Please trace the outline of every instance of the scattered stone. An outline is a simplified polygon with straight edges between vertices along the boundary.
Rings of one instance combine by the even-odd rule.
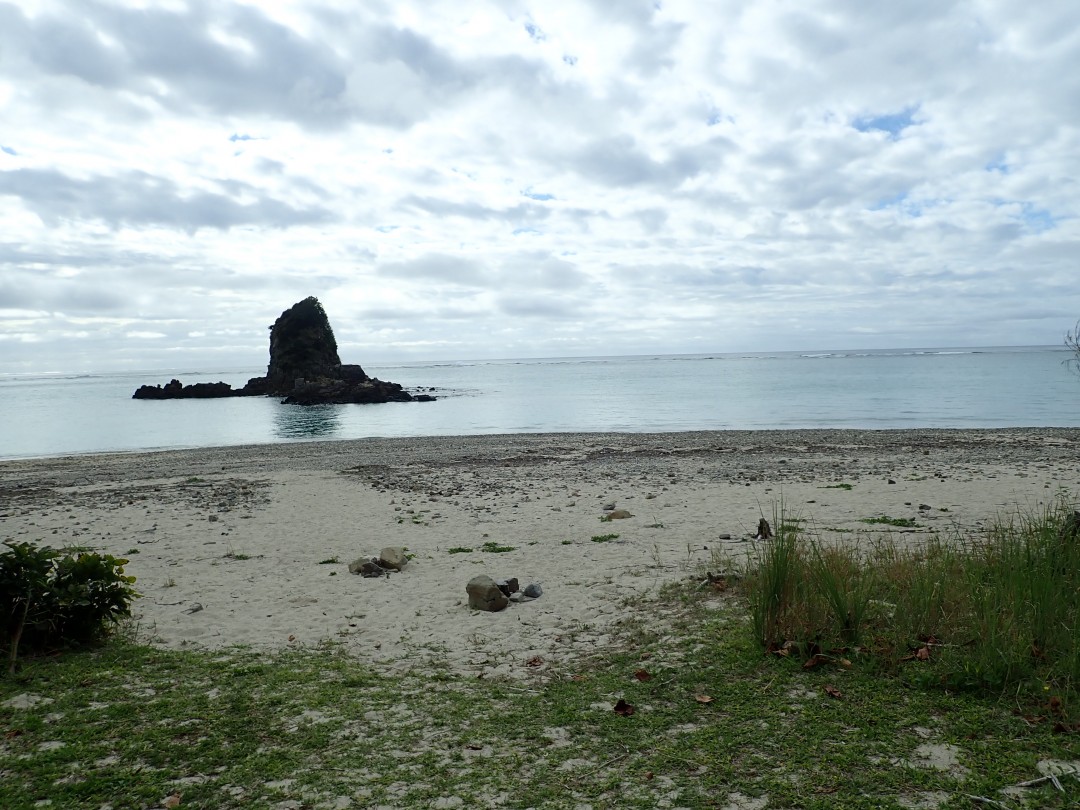
[[[931,510],[932,507],[929,505],[924,503],[920,503],[918,507],[919,511],[927,511]]]
[[[891,479],[887,479],[887,483],[890,485],[895,485],[896,483],[896,481],[895,480],[890,478]]]
[[[616,509],[618,510],[611,511],[602,518],[604,521],[608,521],[620,519],[626,519],[634,516],[627,510],[623,509]]]
[[[186,614],[193,614],[204,610],[204,606],[200,603],[195,603],[190,607],[182,611]]]
[[[718,536],[719,541],[720,540],[732,540],[732,535],[729,533],[723,533]]]
[[[543,592],[541,585],[538,583],[530,583],[525,588],[523,592],[524,596],[531,598],[539,598]]]
[[[408,558],[404,547],[386,547],[381,550],[377,563],[383,568],[400,571],[404,569],[408,562]]]
[[[610,511],[615,510],[616,506],[615,502],[611,502],[606,504],[602,507],[603,511]]]
[[[360,558],[349,564],[349,572],[367,578],[381,577],[388,572],[383,568],[375,558]]]
[[[508,597],[519,591],[519,583],[517,578],[511,578],[507,579],[499,579],[496,583],[500,590]]]
[[[208,522],[218,522],[220,518],[216,515],[209,515],[208,518]]]
[[[486,575],[477,575],[470,580],[466,588],[469,599],[469,607],[478,610],[493,612],[501,611],[507,607],[509,600],[493,579]]]

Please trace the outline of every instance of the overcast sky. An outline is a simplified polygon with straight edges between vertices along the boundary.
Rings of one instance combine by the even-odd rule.
[[[0,372],[265,366],[269,325],[286,307],[311,294],[324,303],[346,362],[805,349],[1057,344],[1080,315],[1080,3],[1015,0],[872,2],[861,0],[545,0],[541,2],[458,0],[257,0],[0,0]]]

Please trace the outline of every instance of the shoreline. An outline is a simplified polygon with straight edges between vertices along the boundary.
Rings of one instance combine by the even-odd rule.
[[[706,431],[669,433],[512,434],[325,441],[0,461],[0,539],[83,546],[128,559],[142,597],[133,606],[140,640],[175,648],[244,645],[269,648],[337,642],[362,661],[389,671],[436,665],[471,674],[525,676],[530,659],[553,663],[587,654],[606,643],[613,628],[644,595],[657,595],[664,585],[759,550],[761,542],[750,539],[760,517],[773,521],[779,508],[824,542],[860,542],[887,533],[900,542],[918,543],[931,535],[974,537],[991,521],[1043,509],[1080,494],[1080,428],[1011,428],[1007,429]],[[469,610],[464,586],[476,573],[540,583],[542,598],[492,614]],[[387,546],[405,546],[414,557],[402,572],[374,581],[348,573],[348,564]],[[913,522],[914,527],[885,528],[864,522],[882,516]],[[600,522],[609,504],[630,511],[631,518]],[[655,602],[634,620],[663,621]],[[511,551],[484,551],[486,543]]]
[[[430,461],[459,453],[478,460],[489,460],[494,449],[529,449],[555,442],[562,443],[608,444],[613,449],[626,447],[664,449],[702,448],[706,441],[712,446],[760,452],[772,449],[796,450],[801,446],[837,446],[884,449],[929,445],[941,448],[989,442],[1039,446],[1048,441],[1074,444],[1080,449],[1080,427],[1009,427],[1005,428],[896,428],[875,429],[819,428],[672,431],[668,432],[566,432],[441,435],[406,437],[374,437],[138,450],[129,450],[0,459],[0,486],[14,471],[53,468],[57,471],[81,465],[126,475],[123,468],[134,462],[157,461],[167,463],[201,465],[222,463],[222,468],[259,463],[278,470],[298,461],[324,470],[352,461],[352,453],[362,450],[418,462],[425,453]]]

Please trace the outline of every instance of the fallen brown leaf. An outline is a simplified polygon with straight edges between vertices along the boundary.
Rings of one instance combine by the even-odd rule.
[[[288,641],[291,642],[295,641],[295,635],[290,634],[288,637]]]
[[[695,695],[695,701],[701,704],[708,704],[713,702],[713,698],[710,696],[702,694],[697,694],[699,695]]]
[[[930,657],[930,650],[928,646],[923,646],[916,651],[915,656],[916,659],[922,661],[929,661]]]
[[[644,682],[652,679],[653,676],[646,669],[640,669],[634,672],[634,678],[639,681]]]
[[[824,655],[818,654],[813,656],[803,663],[803,669],[812,669],[825,662],[828,660]]]
[[[526,661],[525,665],[528,667],[536,667],[541,666],[544,662],[543,658],[537,655],[533,657]]]
[[[163,799],[163,807],[169,809],[178,807],[181,802],[181,794],[175,793]]]
[[[635,711],[634,707],[623,699],[619,699],[613,708],[614,712],[622,716],[628,717],[633,715]]]
[[[843,697],[842,692],[836,687],[832,685],[824,685],[824,690],[828,695],[834,698],[839,699]]]

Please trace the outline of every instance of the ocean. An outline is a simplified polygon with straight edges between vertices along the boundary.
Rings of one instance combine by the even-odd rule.
[[[238,388],[249,378],[265,374],[265,366],[226,370],[173,369],[101,374],[0,374],[0,459],[335,439],[540,432],[662,432],[695,430],[833,428],[877,429],[908,428],[1080,427],[1080,376],[1066,365],[1072,356],[1062,347],[996,347],[992,348],[755,353],[429,362],[363,366],[369,375],[415,388],[435,388],[437,402],[304,407],[284,405],[272,398],[152,401],[130,399],[141,384],[162,384],[175,377],[185,383],[225,381]]]

